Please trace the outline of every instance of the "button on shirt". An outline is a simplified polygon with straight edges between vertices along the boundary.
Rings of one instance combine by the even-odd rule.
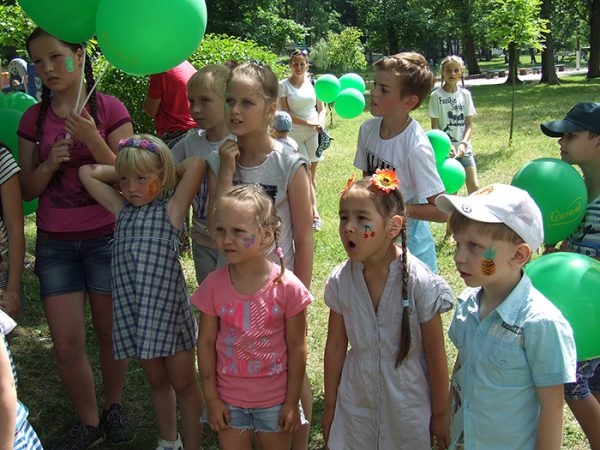
[[[453,413],[451,433],[452,449],[464,441],[464,449],[483,449],[487,450],[514,449],[526,450],[535,448],[540,408],[536,388],[558,385],[575,380],[576,352],[571,327],[556,307],[531,285],[530,279],[525,274],[507,298],[493,311],[480,321],[479,316],[479,298],[482,288],[468,288],[459,296],[458,303],[449,331],[449,337],[458,349],[460,366],[453,376]]]

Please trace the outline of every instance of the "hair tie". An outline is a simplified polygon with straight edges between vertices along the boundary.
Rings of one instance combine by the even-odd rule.
[[[117,152],[126,147],[129,147],[147,150],[156,155],[158,155],[159,150],[157,145],[150,141],[146,139],[133,138],[129,138],[125,139],[121,139],[118,144]]]
[[[347,183],[344,189],[340,192],[340,196],[344,194],[351,186],[354,182],[356,177],[356,173],[353,173],[351,177],[347,181]]]
[[[403,299],[402,302],[402,307],[404,308],[408,308],[410,304],[409,305],[409,300],[407,299]]]
[[[388,193],[399,188],[400,186],[400,182],[397,176],[395,171],[390,169],[377,169],[375,173],[371,177],[370,184],[374,186],[378,189]]]
[[[284,253],[282,248],[278,246],[278,247],[275,248],[275,253],[278,258],[283,259],[284,257]]]

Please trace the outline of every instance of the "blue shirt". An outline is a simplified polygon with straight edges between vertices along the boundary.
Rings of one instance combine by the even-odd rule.
[[[479,298],[482,288],[468,288],[458,297],[458,304],[449,331],[449,337],[457,348],[460,366],[453,376],[453,414],[451,432],[452,448],[464,441],[464,449],[477,449],[494,450],[498,449],[525,450],[535,448],[540,408],[536,388],[558,385],[575,380],[576,352],[571,327],[557,308],[532,286],[529,278],[524,274],[521,280],[505,300],[482,320],[479,319]]]

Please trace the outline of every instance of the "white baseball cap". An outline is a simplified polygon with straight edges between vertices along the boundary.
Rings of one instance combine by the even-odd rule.
[[[468,218],[478,222],[491,223],[503,223],[520,236],[535,252],[544,240],[542,212],[527,191],[511,185],[499,184],[492,184],[477,191],[465,197],[443,194],[436,198],[436,206],[445,213],[450,214],[456,211]]]

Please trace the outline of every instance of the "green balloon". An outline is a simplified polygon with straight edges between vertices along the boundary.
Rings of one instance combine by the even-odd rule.
[[[22,114],[22,112],[11,109],[0,110],[0,142],[1,142],[7,145],[14,155],[18,146],[18,141],[17,132]]]
[[[440,129],[433,129],[426,132],[426,133],[433,148],[436,162],[437,163],[443,162],[448,156],[452,147],[450,137]]]
[[[578,172],[568,164],[558,159],[550,158],[541,158],[529,162],[522,166],[513,178],[511,184],[527,191],[535,201],[542,213],[544,229],[544,243],[552,245],[566,238],[577,229],[584,217],[587,204],[587,192],[584,181]]]
[[[321,76],[316,80],[315,85],[315,89],[316,95],[318,99],[325,103],[329,103],[335,100],[341,89],[340,86],[340,82],[336,76],[331,74],[326,74]]]
[[[207,8],[204,0],[178,0],[174,1],[156,0],[99,0],[96,22],[97,37],[101,49],[109,62],[123,71],[133,75],[144,75],[160,73],[173,68],[186,59],[196,50],[205,32],[207,20]]]
[[[356,117],[363,112],[365,105],[364,95],[354,88],[347,88],[340,92],[335,99],[335,105],[334,105],[336,113],[342,118],[349,119]]]
[[[577,360],[582,361],[595,358],[600,356],[600,339],[598,339],[598,331],[600,324],[600,261],[584,255],[568,252],[558,252],[543,256],[533,261],[526,266],[525,271],[531,279],[533,286],[548,298],[562,313],[573,329],[577,351]]]
[[[47,32],[67,42],[76,43],[81,43],[86,41],[93,36],[96,28],[96,13],[98,6],[100,0],[19,0],[19,4],[26,13],[33,21]]]
[[[7,96],[7,107],[14,110],[24,113],[29,107],[37,103],[37,100],[33,97],[23,92],[13,92]]]
[[[33,213],[37,210],[38,206],[38,198],[37,198],[30,201],[23,201],[23,215],[25,216],[29,215]]]
[[[364,79],[359,75],[355,73],[348,73],[339,78],[340,85],[342,90],[349,88],[353,88],[357,90],[361,93],[364,94],[366,87]]]
[[[7,97],[4,93],[0,93],[0,110],[6,109],[8,107],[7,104]]]
[[[436,166],[440,177],[444,185],[445,191],[450,194],[456,193],[464,185],[466,177],[465,170],[460,162],[453,158],[447,158]]]

